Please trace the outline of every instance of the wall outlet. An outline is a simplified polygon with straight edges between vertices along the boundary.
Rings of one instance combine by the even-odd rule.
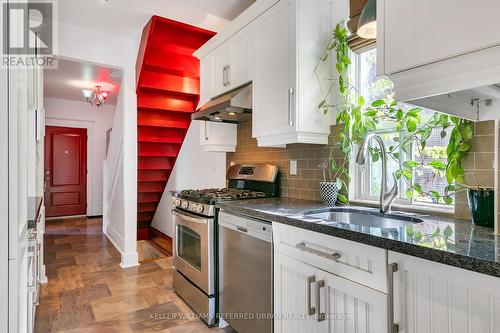
[[[297,175],[297,160],[290,160],[290,175]]]
[[[235,164],[235,162],[234,161],[230,161],[230,166],[234,166]]]

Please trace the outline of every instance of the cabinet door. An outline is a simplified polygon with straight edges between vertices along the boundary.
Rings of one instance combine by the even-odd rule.
[[[458,1],[454,0],[418,0],[379,0],[379,4],[382,9],[382,21],[377,24],[383,24],[385,51],[385,74],[390,74],[488,47],[500,44],[500,35],[494,32],[500,31],[500,21],[497,16],[500,11],[500,2],[495,0]],[[481,15],[475,15],[479,9]]]
[[[437,333],[500,332],[500,279],[422,259],[393,252],[389,252],[389,263],[397,263],[398,271],[394,273],[394,309],[395,323],[399,325],[399,333]]]
[[[208,56],[200,60],[200,97],[199,102],[197,108],[198,109],[205,104],[210,100],[212,95],[211,91],[213,82],[210,82],[213,80],[212,73],[212,63],[213,57]]]
[[[311,266],[276,252],[274,254],[274,312],[275,316],[274,325],[274,333],[302,333],[306,332],[311,333],[324,332],[314,313],[309,311],[310,308],[314,307],[315,295],[314,296],[315,280],[319,270]]]
[[[255,55],[255,75],[253,89],[253,137],[260,137],[295,132],[295,100],[294,96],[295,82],[295,1],[291,0],[281,0],[255,21],[256,30]]]
[[[241,30],[230,39],[230,54],[231,61],[227,79],[232,90],[233,89],[251,81],[253,77],[254,53],[254,46],[255,40],[253,35],[254,25],[249,25]]]
[[[319,288],[320,302],[320,316],[324,315],[325,319],[322,323],[323,327],[322,332],[335,333],[337,332],[350,333],[368,332],[373,333],[387,333],[387,295],[349,280],[340,277],[332,274],[320,271],[322,272],[318,277],[316,288]]]
[[[213,97],[217,96],[225,92],[230,90],[228,78],[230,66],[230,46],[228,42],[225,42],[215,49],[211,54],[213,57],[213,75],[214,79],[213,84]]]
[[[205,121],[195,121],[200,124],[200,144],[205,151],[218,152],[234,152],[236,148],[237,140],[237,125],[228,123],[221,123]]]

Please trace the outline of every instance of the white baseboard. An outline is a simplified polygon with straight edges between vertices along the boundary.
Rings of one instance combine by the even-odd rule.
[[[121,253],[121,261],[120,266],[122,269],[131,267],[138,266],[139,264],[138,260],[138,256],[137,252],[131,252],[129,253]]]
[[[122,237],[109,225],[108,224],[106,229],[105,234],[107,237],[113,244],[117,250],[121,253],[123,253],[124,243],[124,241]]]
[[[119,264],[121,268],[125,268],[137,266],[139,265],[137,252],[130,252],[126,253],[123,249],[124,240],[112,227],[108,225],[105,234],[115,247],[119,251],[121,255],[121,263]]]

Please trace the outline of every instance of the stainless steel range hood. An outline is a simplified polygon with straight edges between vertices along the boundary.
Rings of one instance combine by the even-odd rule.
[[[211,100],[200,108],[200,110],[191,115],[193,120],[200,120],[221,122],[234,123],[238,123],[245,122],[251,119],[252,103],[252,85],[251,83],[235,89]]]

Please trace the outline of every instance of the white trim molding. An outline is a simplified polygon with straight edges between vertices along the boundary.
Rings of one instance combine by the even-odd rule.
[[[137,252],[124,252],[124,239],[109,225],[107,225],[105,232],[106,237],[110,240],[116,249],[120,252],[121,256],[121,261],[119,265],[122,269],[125,268],[137,266],[139,265]]]

